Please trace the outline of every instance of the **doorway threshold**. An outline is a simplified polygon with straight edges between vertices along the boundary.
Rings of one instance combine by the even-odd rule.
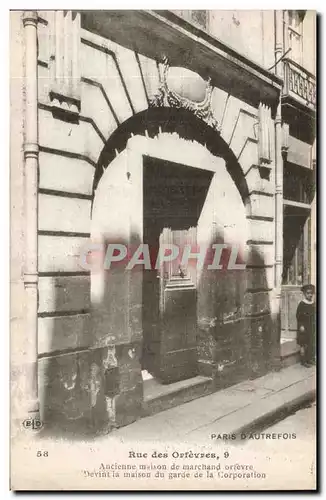
[[[209,394],[213,392],[212,382],[212,378],[199,375],[188,379],[179,381],[169,384],[163,384],[151,376],[145,375],[143,382],[143,409],[145,415],[151,415],[185,403],[192,400]]]
[[[280,353],[281,365],[283,369],[297,363],[300,361],[300,347],[297,343],[296,339],[282,338],[281,339]]]

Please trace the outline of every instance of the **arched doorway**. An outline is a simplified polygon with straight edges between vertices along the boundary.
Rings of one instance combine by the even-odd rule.
[[[250,212],[249,203],[249,192],[246,180],[242,169],[234,153],[227,143],[222,139],[221,134],[197,117],[189,110],[182,108],[176,108],[164,107],[162,108],[149,108],[133,116],[120,125],[110,137],[102,151],[98,161],[94,177],[93,186],[93,193],[97,188],[98,184],[105,170],[111,163],[118,153],[122,152],[126,147],[128,140],[135,135],[144,135],[149,138],[155,138],[161,133],[178,134],[180,138],[190,141],[195,141],[202,145],[215,156],[222,157],[225,161],[227,169],[239,192],[248,212]]]
[[[215,370],[222,371],[227,363],[244,362],[245,354],[243,299],[246,286],[245,270],[223,269],[208,269],[206,264],[197,270],[197,262],[189,260],[185,269],[180,255],[172,262],[164,266],[153,266],[152,258],[161,243],[175,243],[181,250],[188,244],[198,252],[200,246],[208,249],[217,244],[226,244],[229,260],[231,246],[236,246],[244,258],[248,237],[244,189],[241,195],[221,156],[216,156],[198,141],[185,139],[178,134],[161,131],[154,137],[135,135],[128,140],[124,149],[113,158],[96,183],[92,217],[92,239],[108,244],[116,243],[127,246],[133,254],[142,243],[148,244],[151,262],[150,268],[141,265],[126,269],[128,259],[102,273],[92,273],[92,293],[93,327],[100,342],[127,346],[129,355],[133,360],[133,379],[135,387],[141,383],[141,369],[145,370],[161,382],[168,383],[198,375],[213,377]],[[239,339],[237,352],[232,352],[233,346],[227,341],[231,331],[236,329]],[[220,356],[217,360],[216,349],[220,349]],[[225,345],[221,352],[221,341]]]

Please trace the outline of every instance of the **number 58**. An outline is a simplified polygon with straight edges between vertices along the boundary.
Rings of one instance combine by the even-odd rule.
[[[48,457],[48,451],[39,451],[41,450],[37,451],[37,457]]]

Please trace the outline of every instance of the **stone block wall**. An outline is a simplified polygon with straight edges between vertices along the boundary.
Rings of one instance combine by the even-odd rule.
[[[142,394],[139,359],[141,325],[137,300],[137,284],[128,283],[129,316],[126,337],[118,337],[119,325],[114,323],[115,331],[105,331],[100,327],[101,334],[97,336],[90,292],[90,273],[80,265],[80,255],[90,238],[94,196],[93,183],[101,153],[108,140],[124,127],[127,120],[148,109],[150,99],[157,93],[161,74],[161,54],[158,46],[157,61],[124,47],[123,36],[120,44],[81,28],[77,30],[78,50],[77,69],[79,92],[77,109],[71,104],[75,98],[58,103],[52,96],[54,59],[56,54],[55,13],[51,11],[39,11],[38,36],[38,89],[39,161],[38,261],[39,287],[38,332],[39,381],[42,417],[46,420],[63,413],[69,421],[85,420],[96,429],[126,424],[139,417]],[[273,150],[271,168],[267,175],[260,169],[259,144],[259,112],[246,99],[241,100],[215,86],[212,97],[212,110],[220,125],[223,144],[228,148],[233,161],[239,165],[248,191],[242,210],[249,226],[246,289],[241,319],[223,325],[223,335],[205,331],[200,334],[199,349],[202,361],[200,372],[215,377],[217,386],[222,386],[221,377],[230,381],[245,377],[252,365],[257,366],[256,373],[266,366],[265,357],[259,356],[262,341],[268,358],[270,310],[270,291],[273,285],[274,247],[274,204]],[[230,358],[229,338],[237,339],[240,355],[235,359]],[[17,192],[21,189],[22,173],[17,170]],[[271,134],[270,143],[274,143],[272,120],[268,126]],[[127,206],[125,194],[120,193],[121,206]],[[247,352],[254,350],[253,361],[248,362]],[[16,132],[22,135],[22,125],[18,119]],[[140,122],[139,127],[146,137],[146,124]],[[24,208],[17,206],[21,222]],[[208,369],[205,361],[208,355],[212,366]],[[140,238],[142,232],[137,228],[135,237]],[[17,158],[17,166],[22,165],[22,158]],[[18,255],[19,264],[18,270],[23,258]],[[16,286],[21,287],[18,275]],[[129,238],[134,229],[130,226]],[[23,196],[17,197],[19,205]]]
[[[25,230],[24,207],[24,156],[23,152],[24,136],[24,93],[25,89],[24,80],[24,36],[21,12],[10,15],[10,128],[11,132],[10,137],[10,217],[11,221],[10,230],[10,255],[11,259],[10,272],[10,325],[11,369],[12,418],[19,416],[26,387],[26,378],[29,374],[27,366],[26,354],[26,346],[27,342],[23,335],[25,318],[24,301],[24,282],[23,278],[25,253],[24,246]]]

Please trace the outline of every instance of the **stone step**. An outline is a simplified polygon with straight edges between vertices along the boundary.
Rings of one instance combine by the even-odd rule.
[[[300,362],[300,348],[296,342],[296,340],[287,340],[289,341],[282,342],[281,345],[281,367],[284,368],[288,367],[297,363]]]
[[[144,399],[143,406],[143,413],[145,417],[168,409],[177,406],[206,395],[211,394],[214,390],[212,386],[212,378],[200,376],[196,376],[188,379],[169,384],[164,385],[158,382],[156,379],[152,378],[143,382]]]

